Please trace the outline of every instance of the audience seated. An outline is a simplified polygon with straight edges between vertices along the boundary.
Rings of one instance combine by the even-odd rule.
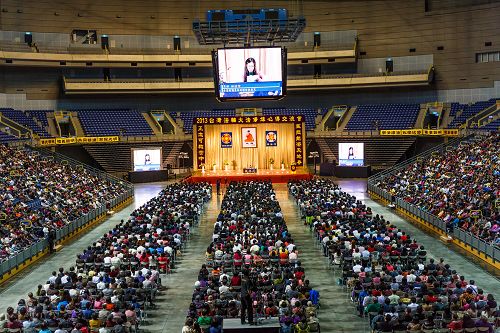
[[[445,221],[450,231],[456,226],[470,232],[484,240],[496,244],[500,244],[500,215],[495,206],[500,194],[500,170],[498,169],[500,145],[500,136],[497,132],[481,141],[462,144],[443,154],[437,154],[429,157],[422,162],[415,162],[387,177],[380,181],[377,186],[406,201],[424,210],[437,216]]]
[[[191,227],[196,224],[204,204],[211,196],[211,186],[204,183],[193,184],[179,183],[168,186],[156,197],[133,212],[128,220],[120,223],[76,257],[76,265],[68,269],[60,268],[51,275],[44,284],[39,285],[35,293],[28,294],[26,299],[19,300],[17,306],[9,307],[6,312],[7,320],[6,327],[10,329],[22,328],[45,333],[55,332],[78,332],[121,333],[138,332],[138,327],[148,308],[154,307],[155,296],[161,287],[160,273],[171,267],[177,252],[187,239]]]
[[[493,294],[485,294],[473,280],[467,281],[441,259],[437,261],[428,257],[425,248],[407,233],[396,227],[351,195],[344,192],[330,180],[318,179],[310,181],[290,182],[289,187],[290,193],[294,196],[307,225],[314,231],[323,248],[324,254],[341,272],[341,283],[346,285],[351,292],[351,300],[355,305],[360,317],[368,317],[372,329],[380,332],[403,331],[417,331],[439,329],[483,326],[491,325],[499,315],[498,306]]]
[[[318,292],[314,290],[307,279],[292,237],[288,231],[271,182],[231,182],[222,203],[221,210],[214,227],[213,240],[206,252],[207,264],[202,266],[194,290],[191,304],[187,314],[189,323],[197,323],[207,332],[220,332],[222,320],[226,318],[240,318],[242,324],[258,324],[260,318],[269,317],[278,317],[283,330],[299,326],[317,331],[319,325],[316,316],[316,308],[319,302]]]
[[[15,150],[0,144],[0,198],[2,215],[0,217],[0,261],[4,261],[12,255],[30,246],[35,242],[44,237],[48,230],[60,228],[125,191],[123,185],[102,180],[91,174],[85,169],[78,170],[70,165],[63,165],[59,162],[48,159],[42,155],[28,150]]]

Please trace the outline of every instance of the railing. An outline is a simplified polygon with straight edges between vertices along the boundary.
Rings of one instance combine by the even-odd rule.
[[[488,243],[471,233],[459,228],[454,228],[451,232],[447,229],[445,221],[438,217],[412,204],[405,201],[401,198],[395,197],[390,193],[376,186],[378,182],[402,169],[420,159],[424,159],[436,152],[443,152],[449,147],[455,146],[467,138],[454,138],[454,139],[440,145],[424,152],[408,160],[369,178],[367,187],[368,191],[392,203],[403,210],[421,219],[442,231],[449,234],[454,238],[460,241],[495,261],[500,263],[500,249],[497,245]]]
[[[83,167],[88,170],[93,174],[102,179],[113,182],[119,182],[127,189],[112,199],[107,201],[102,201],[99,206],[66,225],[56,231],[55,243],[65,238],[80,228],[86,225],[97,218],[105,215],[109,208],[115,207],[122,203],[134,195],[133,185],[116,177],[86,165]],[[13,255],[0,263],[0,278],[13,269],[18,267],[27,260],[31,259],[44,250],[48,245],[46,239],[41,239],[27,248]],[[68,163],[74,166],[84,166],[80,162],[60,154],[41,148],[33,149],[46,155],[53,156],[54,159],[62,162],[64,159]]]
[[[466,128],[479,127],[482,120],[487,119],[489,115],[491,115],[498,111],[498,108],[496,103],[495,103],[472,116],[466,119],[465,123],[464,124]]]

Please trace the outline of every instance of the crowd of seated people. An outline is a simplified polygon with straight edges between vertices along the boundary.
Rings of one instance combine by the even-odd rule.
[[[205,183],[191,184],[179,183],[168,186],[156,197],[134,211],[128,220],[120,223],[77,256],[76,264],[68,269],[60,268],[52,273],[45,283],[38,286],[37,290],[7,309],[3,327],[13,330],[22,329],[24,333],[40,332],[47,333],[55,332],[60,333],[121,333],[138,332],[138,326],[150,307],[154,307],[155,296],[161,287],[160,273],[168,271],[175,259],[176,253],[188,238],[190,228],[198,222],[198,216],[202,211],[203,205],[211,196],[211,186]]]
[[[319,298],[318,292],[312,288],[299,261],[297,249],[284,221],[282,213],[270,182],[231,182],[222,203],[221,209],[214,226],[213,240],[206,251],[207,262],[200,270],[182,333],[192,333],[201,330],[212,333],[220,332],[223,318],[239,318],[242,324],[256,325],[265,318],[278,317],[283,332],[308,332],[318,331],[319,325],[316,315]]]
[[[455,227],[459,227],[472,233],[485,241],[500,245],[500,213],[495,206],[500,195],[500,154],[500,136],[497,132],[480,141],[461,144],[452,150],[448,150],[443,154],[434,154],[423,161],[413,163],[380,181],[377,186],[406,201],[417,206],[422,209],[437,216],[446,222],[449,230]]]
[[[101,205],[103,203],[114,198],[126,190],[122,184],[102,180],[91,174],[85,169],[78,169],[70,165],[65,165],[32,151],[26,150],[16,150],[0,144],[0,204],[2,213],[0,217],[0,261],[4,261],[11,256],[28,247],[41,238],[51,229],[58,229]]]
[[[441,259],[437,261],[427,257],[426,249],[408,234],[373,212],[355,197],[344,192],[330,180],[318,180],[294,182],[289,183],[289,191],[295,198],[307,225],[312,229],[323,246],[324,254],[341,273],[341,282],[350,288],[351,298],[356,307],[360,317],[369,317],[371,329],[383,332],[404,331],[440,330],[482,327],[487,332],[491,332],[499,314],[498,306],[493,294],[487,294],[472,280],[467,281]]]

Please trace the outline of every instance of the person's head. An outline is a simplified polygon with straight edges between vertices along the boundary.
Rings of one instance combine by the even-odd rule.
[[[255,75],[256,73],[256,62],[254,58],[247,58],[245,62],[245,71],[247,75]]]

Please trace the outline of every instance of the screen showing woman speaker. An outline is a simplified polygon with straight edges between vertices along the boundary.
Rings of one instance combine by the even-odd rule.
[[[258,99],[277,99],[281,98],[285,95],[286,85],[286,67],[286,50],[279,47],[258,47],[256,48],[229,48],[219,49],[213,53],[214,71],[214,75],[217,98],[222,101],[227,100]]]
[[[161,147],[152,147],[154,148],[140,149],[132,149],[133,165],[134,171],[146,171],[161,170],[162,160],[162,151]]]
[[[339,143],[338,149],[339,153],[339,166],[364,166],[364,143]]]

